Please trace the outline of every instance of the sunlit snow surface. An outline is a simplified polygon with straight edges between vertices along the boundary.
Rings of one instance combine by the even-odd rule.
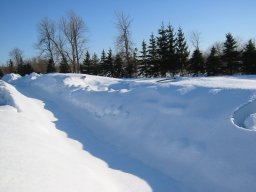
[[[86,75],[72,74],[58,74],[44,75],[32,74],[22,78],[15,75],[9,75],[2,78],[7,82],[15,86],[17,90],[26,96],[22,96],[10,85],[2,83],[0,98],[1,128],[1,146],[0,155],[6,158],[0,158],[0,191],[15,191],[15,187],[29,191],[37,191],[38,183],[43,180],[49,188],[42,188],[41,191],[153,191],[161,192],[174,191],[238,191],[254,192],[256,189],[256,134],[255,130],[256,96],[256,76],[179,78],[171,79],[130,79],[126,80]],[[72,140],[67,138],[57,129],[65,131]],[[37,98],[36,101],[27,97]],[[19,152],[25,158],[20,158]],[[43,109],[44,102],[47,110]],[[83,156],[88,156],[89,161]],[[107,168],[106,162],[111,169]],[[96,158],[102,159],[105,163]],[[28,143],[22,145],[24,141]]]

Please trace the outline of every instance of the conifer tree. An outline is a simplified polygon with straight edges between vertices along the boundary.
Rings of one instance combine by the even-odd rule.
[[[61,73],[70,73],[71,71],[70,67],[66,59],[67,58],[62,58],[62,60],[60,64],[59,71]]]
[[[15,73],[16,72],[13,61],[10,59],[8,65],[8,72],[11,73]]]
[[[223,57],[223,61],[225,61],[226,68],[226,72],[231,75],[240,71],[239,60],[239,53],[237,50],[237,46],[238,46],[236,41],[234,38],[231,33],[227,33],[229,34],[226,34],[226,40],[224,44]]]
[[[146,40],[143,40],[142,45],[142,50],[141,50],[139,58],[140,58],[139,60],[138,75],[141,76],[146,76],[147,72],[148,74],[147,69],[149,68],[148,63],[147,57],[148,55],[147,45],[145,41]]]
[[[157,47],[156,40],[154,34],[151,34],[149,42],[148,51],[148,57],[147,59],[149,63],[149,69],[147,69],[147,76],[152,77],[157,77],[159,74],[159,69],[157,53]]]
[[[183,32],[181,28],[178,29],[176,44],[176,53],[177,63],[177,67],[180,71],[183,75],[187,67],[188,58],[189,54],[187,43],[185,39],[184,33]]]
[[[91,73],[93,75],[98,75],[99,73],[99,59],[96,53],[94,53],[92,57],[91,63],[92,61],[91,66],[91,70],[92,68]]]
[[[202,74],[205,72],[204,69],[204,59],[200,50],[199,49],[198,47],[193,53],[191,58],[190,61],[189,72],[195,75]]]
[[[164,26],[163,23],[161,27],[158,31],[157,44],[157,51],[159,59],[159,66],[160,74],[162,77],[167,75],[166,74],[168,69],[167,68],[168,49],[168,40],[167,31]]]
[[[168,46],[167,62],[168,64],[167,69],[170,74],[171,72],[173,76],[177,71],[177,67],[176,54],[176,41],[173,27],[170,25],[168,25],[167,30]]]
[[[245,49],[243,53],[242,59],[244,67],[244,72],[247,74],[256,74],[256,49],[255,45],[252,40],[251,41],[250,39],[246,45]]]
[[[53,59],[50,59],[48,60],[47,71],[45,72],[50,73],[55,73],[56,71],[56,70]]]
[[[4,75],[3,70],[0,68],[0,80]]]
[[[82,73],[91,74],[91,69],[90,71],[91,67],[91,61],[89,52],[87,50],[84,61],[83,60],[83,64],[81,68],[82,68],[81,71]]]
[[[105,70],[104,75],[107,76],[112,77],[114,73],[113,70],[113,58],[112,51],[110,48],[109,51],[108,51],[104,67],[104,72]]]
[[[105,69],[106,60],[106,54],[104,48],[101,54],[100,64],[99,69],[99,75],[103,75],[104,77],[105,71],[104,67]]]
[[[221,68],[221,59],[216,48],[213,46],[211,49],[210,55],[208,57],[206,63],[206,68],[207,74],[208,76],[212,76],[217,75],[222,73]]]
[[[123,66],[122,62],[122,58],[120,54],[116,54],[114,61],[114,72],[113,77],[118,78],[123,77],[124,75],[122,67]]]

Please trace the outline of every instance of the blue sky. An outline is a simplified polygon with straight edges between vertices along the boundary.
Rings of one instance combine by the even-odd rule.
[[[204,51],[216,41],[224,41],[226,33],[231,32],[234,36],[246,41],[250,38],[256,38],[256,0],[171,0],[76,0],[0,0],[0,64],[6,62],[9,58],[9,51],[16,47],[22,49],[25,57],[38,56],[38,51],[33,48],[37,40],[37,26],[42,18],[47,17],[56,20],[65,15],[68,11],[73,10],[84,19],[89,29],[88,38],[89,39],[88,46],[90,52],[100,53],[102,49],[114,48],[114,40],[117,34],[115,26],[115,12],[122,11],[133,19],[132,26],[132,36],[135,43],[136,47],[140,48],[143,39],[148,40],[149,36],[152,32],[156,33],[162,22],[166,24],[171,23],[176,29],[181,26],[189,41],[189,34],[193,31],[197,31],[201,33],[201,47]]]

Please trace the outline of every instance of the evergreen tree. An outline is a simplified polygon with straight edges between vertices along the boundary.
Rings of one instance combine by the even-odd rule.
[[[147,70],[149,67],[147,59],[148,54],[147,45],[145,41],[146,40],[143,40],[142,45],[142,50],[141,50],[139,58],[140,58],[139,62],[138,73],[139,76],[146,76],[147,72],[148,74]]]
[[[165,25],[162,25],[158,32],[157,43],[157,51],[159,59],[159,68],[161,77],[166,76],[167,71],[168,71],[167,67],[168,49],[168,40],[167,31],[164,26]]]
[[[104,48],[101,54],[100,64],[99,69],[99,75],[103,75],[104,77],[105,72],[106,74],[104,67],[105,69],[106,61],[106,54]]]
[[[176,41],[173,27],[170,25],[168,25],[167,30],[168,46],[167,62],[168,64],[167,68],[168,72],[173,74],[173,75],[177,72],[177,68],[176,53]]]
[[[208,57],[206,63],[206,68],[207,74],[208,76],[212,76],[217,75],[222,73],[221,68],[221,60],[219,54],[218,56],[218,52],[217,49],[213,46],[211,49],[210,55]]]
[[[59,71],[61,73],[70,73],[71,71],[70,67],[66,59],[67,58],[62,58],[62,60],[60,64]]]
[[[3,70],[0,68],[0,80],[4,75]]]
[[[193,53],[191,58],[190,60],[190,64],[189,68],[190,72],[191,73],[195,75],[201,74],[204,73],[204,59],[200,50],[197,48]]]
[[[11,73],[15,73],[16,72],[13,61],[10,59],[8,65],[8,72]]]
[[[53,59],[50,59],[48,60],[47,71],[45,72],[50,73],[55,73],[56,71],[55,65]]]
[[[178,29],[176,44],[176,53],[177,63],[177,67],[180,71],[182,75],[185,71],[187,67],[188,58],[189,54],[187,43],[185,39],[184,33],[183,32],[181,28]]]
[[[99,59],[97,55],[96,54],[95,52],[92,57],[91,64],[91,74],[94,75],[99,75]]]
[[[147,69],[147,73],[146,75],[150,77],[157,77],[159,74],[159,69],[157,53],[157,47],[156,40],[154,34],[151,34],[149,42],[148,50],[148,54],[147,59],[149,64],[149,68]]]
[[[17,73],[22,76],[24,76],[25,75],[24,64],[22,57],[21,58],[20,56],[19,61],[17,64]]]
[[[123,64],[122,62],[122,58],[120,54],[118,54],[115,56],[114,63],[114,72],[113,77],[118,78],[120,78],[124,76],[124,73],[122,68]]]
[[[244,68],[244,72],[247,74],[256,74],[256,49],[255,45],[252,40],[249,40],[247,44],[243,53],[242,59]]]
[[[82,68],[81,71],[81,72],[85,74],[86,72],[86,74],[90,74],[91,70],[90,71],[91,65],[91,61],[89,52],[87,51],[85,56],[85,60],[84,58],[83,64],[81,68]]]
[[[225,61],[226,68],[226,72],[231,75],[240,71],[239,60],[239,52],[235,49],[237,49],[237,43],[235,39],[233,37],[231,33],[227,33],[229,34],[226,34],[226,40],[224,44],[223,57],[223,61]]]
[[[112,51],[110,48],[107,54],[107,56],[105,62],[104,68],[105,74],[103,75],[107,76],[112,77],[114,73],[113,68],[113,58]]]

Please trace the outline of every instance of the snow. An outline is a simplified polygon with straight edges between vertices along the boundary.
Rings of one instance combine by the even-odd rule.
[[[137,191],[151,191],[149,186],[145,182],[138,178],[129,174],[115,170],[109,168],[106,163],[83,150],[81,143],[70,139],[62,132],[56,129],[54,122],[57,120],[52,113],[44,109],[44,105],[41,101],[28,98],[21,94],[12,86],[0,80],[0,96],[1,100],[0,115],[0,191],[9,192],[30,192],[34,191],[51,192],[62,191],[66,192],[77,191],[104,191],[115,192],[124,191],[130,192]]]
[[[5,82],[1,91],[0,102],[4,107],[5,120],[25,114],[12,122],[15,128],[7,139],[17,141],[21,138],[31,144],[24,147],[30,153],[25,155],[31,158],[23,160],[23,170],[19,168],[20,174],[29,172],[30,168],[26,165],[27,161],[35,161],[40,163],[33,166],[34,171],[41,168],[40,161],[56,162],[52,168],[37,171],[39,177],[44,177],[45,170],[53,177],[43,180],[47,183],[54,180],[56,175],[60,182],[52,183],[47,186],[58,187],[62,184],[62,191],[68,191],[69,187],[75,191],[90,190],[101,191],[101,189],[112,191],[154,191],[158,192],[177,191],[230,191],[237,192],[241,191],[254,192],[256,188],[256,147],[256,116],[256,76],[208,77],[198,77],[167,79],[116,79],[96,76],[75,74],[57,74],[39,75],[34,73],[21,78],[10,75],[3,78],[6,82],[11,83],[15,88]],[[24,185],[33,185],[20,180],[16,185],[4,184],[0,181],[0,191],[5,191],[2,187],[10,187],[12,192],[15,186]],[[37,153],[44,154],[46,145],[49,151],[44,158],[38,158]],[[30,131],[21,132],[23,128],[23,121],[27,123]],[[22,145],[13,143],[12,150],[18,150]],[[9,174],[1,171],[8,166],[0,167],[2,177]],[[18,157],[9,157],[7,162],[18,159]],[[59,130],[64,131],[72,140],[63,135]],[[29,141],[35,137],[41,139],[43,144],[37,140]],[[51,150],[62,153],[54,156]],[[91,182],[84,184],[84,177]],[[3,128],[1,120],[2,133],[9,128]],[[11,109],[6,104],[13,106],[16,110]],[[25,95],[17,96],[18,91]],[[20,135],[25,133],[34,137]],[[40,118],[40,121],[35,121],[35,117]],[[13,94],[10,90],[14,90],[17,94]],[[85,167],[86,171],[77,167]],[[76,189],[70,185],[82,188]],[[85,158],[86,154],[90,160]],[[0,164],[5,161],[1,159]]]

